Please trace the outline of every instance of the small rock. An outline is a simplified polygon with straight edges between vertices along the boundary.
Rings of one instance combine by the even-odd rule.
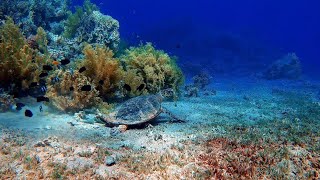
[[[39,155],[36,155],[35,158],[37,162],[37,163],[41,163],[42,161]]]
[[[45,143],[40,141],[41,142],[37,142],[34,146],[35,147],[45,147],[47,145]]]
[[[155,141],[162,140],[162,135],[160,134],[156,134],[155,133],[154,138]]]
[[[115,160],[114,157],[110,156],[107,156],[105,160],[105,164],[108,166],[111,166],[115,164]]]
[[[121,133],[125,132],[127,130],[128,126],[126,125],[119,125],[118,129],[119,129]]]

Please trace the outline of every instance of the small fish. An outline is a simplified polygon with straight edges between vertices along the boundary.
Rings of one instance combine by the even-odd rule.
[[[35,87],[39,84],[37,82],[32,82],[29,87]]]
[[[47,91],[47,88],[44,86],[43,85],[40,89],[42,93],[43,91],[43,93]]]
[[[91,85],[85,85],[81,87],[81,91],[91,91]]]
[[[85,71],[86,69],[86,67],[82,67],[79,69],[79,73],[81,73]]]
[[[32,111],[27,109],[26,111],[25,109],[25,116],[28,117],[32,117],[33,115]]]
[[[49,98],[48,97],[40,96],[38,97],[37,98],[37,102],[41,102],[46,101],[44,102],[49,102]]]
[[[43,108],[41,104],[39,107],[39,111],[42,112],[43,110]]]
[[[131,87],[127,84],[126,84],[122,87],[128,91],[131,91]]]
[[[49,65],[43,65],[43,70],[49,71],[53,70],[53,67]]]
[[[71,67],[69,70],[69,71],[72,77],[74,75],[74,71]]]
[[[48,73],[44,72],[43,72],[38,76],[41,78],[48,76]]]
[[[143,84],[141,84],[137,89],[138,91],[142,91],[144,89],[145,85]]]
[[[53,61],[52,64],[56,66],[60,65],[60,62],[58,61]]]
[[[103,85],[104,83],[103,79],[102,81],[101,79],[99,82],[100,85]]]
[[[176,46],[177,49],[180,49],[181,47],[180,43],[179,45],[178,43]]]
[[[26,105],[22,103],[16,103],[16,110],[20,111],[22,108],[23,107]]]
[[[69,59],[65,59],[60,61],[61,65],[66,65],[70,63],[70,60]]]
[[[70,87],[69,89],[70,91],[74,91],[74,87]]]
[[[56,76],[57,77],[53,77],[51,81],[52,83],[56,83],[59,82],[59,78]]]

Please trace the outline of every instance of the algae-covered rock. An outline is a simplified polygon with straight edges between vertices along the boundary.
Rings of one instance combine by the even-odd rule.
[[[267,79],[271,80],[276,79],[298,79],[301,75],[302,71],[301,69],[301,65],[299,57],[294,53],[290,53],[276,61],[270,66],[267,69],[264,73],[264,77]]]

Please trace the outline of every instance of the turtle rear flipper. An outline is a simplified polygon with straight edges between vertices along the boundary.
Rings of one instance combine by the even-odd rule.
[[[186,123],[186,121],[179,118],[172,114],[170,111],[163,107],[161,107],[161,111],[166,114],[170,116],[173,120],[170,120],[170,122],[175,123]]]

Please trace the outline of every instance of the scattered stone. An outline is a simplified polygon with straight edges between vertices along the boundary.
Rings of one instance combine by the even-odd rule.
[[[119,129],[121,133],[125,132],[127,130],[128,126],[126,125],[119,125],[118,129]]]
[[[33,146],[36,147],[45,147],[47,145],[43,142],[40,141],[38,142]]]
[[[94,124],[96,122],[101,120],[98,120],[95,114],[85,114],[87,113],[83,111],[79,111],[79,112],[74,114],[74,118],[79,122],[81,122],[90,124]]]
[[[35,158],[38,164],[42,162],[42,161],[39,155],[35,155]]]
[[[193,85],[198,88],[200,89],[204,89],[205,87],[206,86],[210,84],[211,82],[212,77],[210,76],[208,72],[202,71],[200,73],[196,75],[192,78],[193,80]]]
[[[198,97],[199,95],[199,91],[198,87],[196,87],[192,85],[186,85],[185,87],[185,91],[184,96],[187,97]]]
[[[114,157],[110,156],[107,156],[105,159],[105,163],[107,166],[111,166],[115,164],[116,163]]]
[[[161,138],[163,138],[161,134],[155,134],[153,139],[156,141],[161,140],[163,139]]]

